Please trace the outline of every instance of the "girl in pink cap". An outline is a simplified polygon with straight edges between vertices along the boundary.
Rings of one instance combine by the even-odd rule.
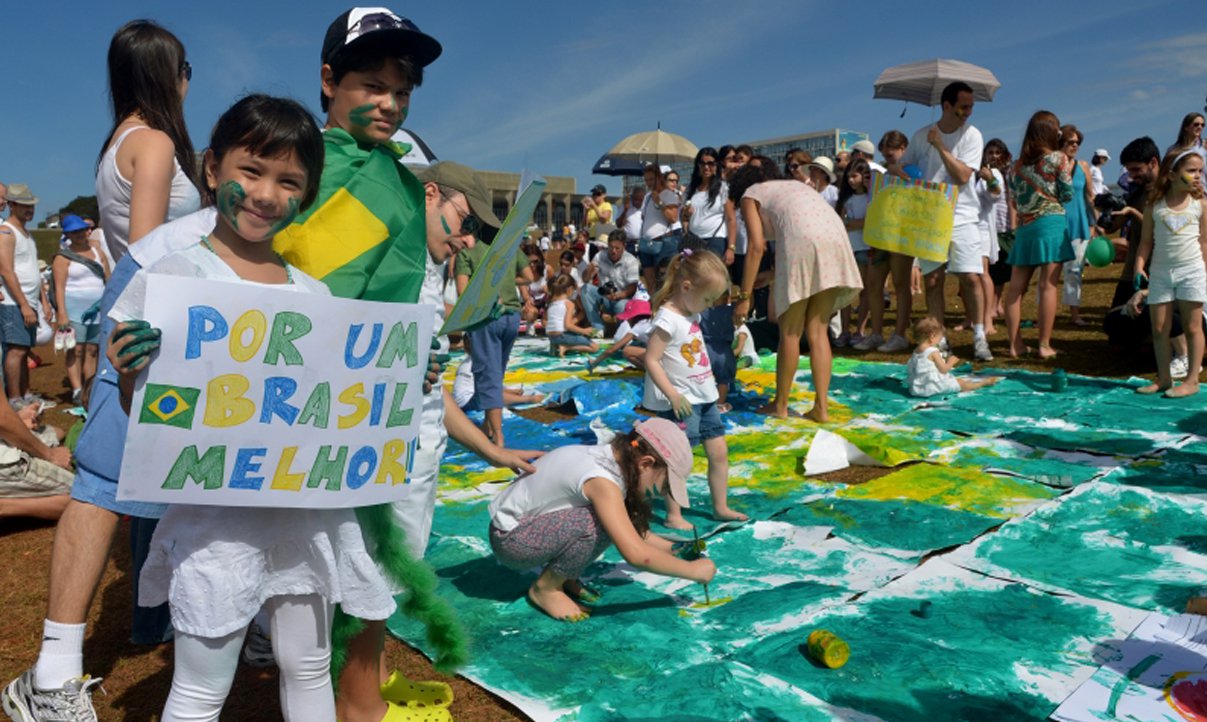
[[[686,482],[692,463],[691,448],[684,432],[673,422],[655,417],[638,424],[628,435],[619,435],[610,443],[591,446],[574,445],[555,449],[533,463],[537,471],[520,477],[491,502],[489,539],[496,558],[506,567],[520,571],[541,566],[542,572],[527,591],[531,603],[555,619],[580,622],[590,616],[585,604],[598,600],[598,595],[579,581],[585,568],[614,543],[626,562],[640,569],[708,584],[717,570],[712,561],[703,557],[688,561],[671,554],[672,542],[649,532],[650,497],[667,494],[683,507],[688,505]]]

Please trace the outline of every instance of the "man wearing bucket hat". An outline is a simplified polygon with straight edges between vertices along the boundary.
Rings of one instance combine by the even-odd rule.
[[[11,210],[9,218],[0,227],[0,279],[3,283],[3,297],[0,301],[0,341],[4,348],[4,371],[6,392],[10,400],[23,400],[29,392],[29,371],[27,363],[30,349],[35,343],[39,310],[48,308],[38,266],[37,246],[29,231],[38,200],[25,183],[14,183],[7,190],[7,201]]]

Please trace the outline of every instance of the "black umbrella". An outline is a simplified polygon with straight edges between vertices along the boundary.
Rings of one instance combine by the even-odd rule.
[[[619,158],[609,153],[602,156],[595,164],[592,169],[592,173],[611,176],[642,176],[647,164],[641,161]]]

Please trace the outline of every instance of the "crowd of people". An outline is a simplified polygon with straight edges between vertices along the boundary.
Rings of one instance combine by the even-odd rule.
[[[1163,158],[1151,138],[1137,138],[1120,151],[1126,199],[1113,196],[1100,173],[1106,149],[1080,162],[1081,131],[1043,110],[1031,116],[1015,161],[1005,141],[984,139],[972,123],[974,90],[959,81],[943,90],[941,118],[910,135],[894,130],[827,159],[796,149],[775,160],[743,146],[702,147],[685,186],[669,166],[646,166],[643,184],[614,205],[601,185],[584,201],[584,228],[534,233],[501,277],[498,301],[489,319],[454,339],[436,336],[421,409],[420,443],[403,497],[391,505],[356,510],[172,507],[116,498],[134,382],[155,359],[162,332],[144,321],[148,273],[225,280],[294,292],[435,306],[438,326],[484,261],[500,224],[478,172],[452,160],[410,170],[392,139],[442,45],[411,22],[383,8],[353,8],[333,20],[320,45],[323,128],[293,100],[254,94],[239,99],[216,121],[200,162],[184,125],[183,107],[193,70],[184,47],[170,31],[146,19],[127,23],[112,38],[107,63],[114,121],[97,158],[96,185],[102,236],[86,218],[64,217],[62,246],[45,274],[29,231],[38,199],[24,183],[0,187],[0,206],[11,210],[0,230],[0,336],[7,403],[0,403],[0,514],[58,518],[39,656],[0,696],[5,711],[17,721],[95,720],[90,694],[100,680],[84,674],[84,625],[122,515],[131,517],[136,607],[130,620],[133,643],[174,642],[173,677],[162,720],[217,720],[240,660],[279,665],[282,714],[289,720],[449,719],[450,688],[383,672],[384,625],[405,589],[408,610],[428,626],[442,668],[465,661],[459,629],[431,592],[434,583],[421,560],[430,534],[442,457],[450,436],[490,464],[521,474],[493,503],[486,538],[499,564],[518,570],[541,569],[527,593],[534,606],[557,620],[585,620],[597,595],[579,581],[585,567],[612,545],[639,569],[708,583],[718,570],[694,545],[678,546],[650,531],[651,499],[663,499],[666,526],[685,529],[693,446],[703,446],[712,517],[746,520],[729,502],[725,417],[738,368],[757,362],[756,336],[770,328],[776,353],[775,395],[758,412],[787,418],[800,354],[807,349],[815,401],[803,418],[826,423],[833,348],[908,354],[915,292],[925,293],[926,311],[912,329],[906,389],[919,396],[983,389],[995,380],[957,378],[947,333],[947,271],[954,273],[975,361],[993,361],[990,339],[1004,317],[1007,355],[1053,359],[1052,330],[1061,301],[1081,323],[1081,268],[1091,237],[1121,231],[1127,254],[1105,330],[1112,343],[1139,346],[1151,334],[1158,379],[1140,393],[1196,394],[1204,347],[1202,304],[1206,301],[1203,114],[1191,113]],[[605,443],[543,451],[511,449],[506,442],[503,408],[540,398],[504,385],[512,348],[519,337],[541,335],[557,357],[582,355],[586,373],[616,360],[644,373],[643,419]],[[878,174],[958,186],[948,259],[939,263],[884,251],[863,240],[870,195]],[[366,253],[357,273],[335,274],[316,260],[332,238],[321,211],[383,156],[390,171],[379,182],[396,210],[377,226],[340,229]],[[38,341],[39,315],[54,325],[55,347],[65,350],[73,402],[87,405],[87,419],[72,454],[38,418],[45,401],[29,391],[28,358]],[[1037,276],[1039,308],[1035,348],[1024,343],[1020,304]],[[453,343],[463,343],[467,354],[451,391],[440,382]],[[885,325],[889,290],[896,303],[895,327]]]

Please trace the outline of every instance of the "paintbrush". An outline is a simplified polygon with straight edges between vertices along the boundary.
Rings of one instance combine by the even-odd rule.
[[[693,525],[694,544],[695,550],[699,553],[699,542],[698,529]],[[707,581],[703,584],[706,601],[706,605],[711,605],[709,594]]]

